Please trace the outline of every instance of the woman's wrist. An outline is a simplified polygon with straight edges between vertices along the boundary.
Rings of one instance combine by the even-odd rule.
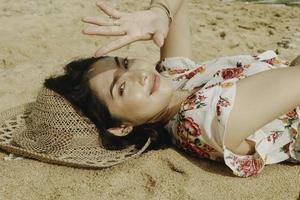
[[[153,6],[154,7],[150,7],[150,11],[151,11],[156,15],[160,17],[158,18],[165,20],[163,21],[167,21],[169,26],[171,25],[172,20],[168,15],[162,8]]]
[[[160,16],[164,16],[167,17],[169,22],[169,26],[170,26],[173,20],[173,16],[169,8],[165,5],[161,3],[155,2],[153,3],[151,3],[150,8],[150,10],[152,10],[160,14],[163,14]]]

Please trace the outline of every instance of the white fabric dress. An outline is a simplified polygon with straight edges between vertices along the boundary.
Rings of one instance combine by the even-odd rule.
[[[256,56],[244,55],[219,58],[202,64],[198,64],[187,58],[179,57],[167,58],[157,65],[157,69],[162,75],[172,79],[174,88],[192,91],[197,87],[203,87],[191,95],[181,104],[180,112],[175,115],[168,123],[165,127],[172,134],[175,145],[200,157],[224,162],[232,170],[235,175],[242,177],[255,176],[263,169],[264,165],[282,162],[286,160],[298,163],[300,162],[300,141],[299,133],[300,129],[299,124],[300,108],[298,107],[274,120],[258,130],[251,135],[247,139],[255,142],[255,153],[252,155],[236,155],[224,146],[224,136],[227,124],[227,120],[234,103],[236,92],[236,82],[251,75],[267,70],[280,67],[288,67],[288,63],[278,60],[276,54],[272,51],[268,51]]]

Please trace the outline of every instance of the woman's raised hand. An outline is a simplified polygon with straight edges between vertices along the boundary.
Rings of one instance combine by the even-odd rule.
[[[145,10],[133,12],[131,13],[121,12],[106,5],[102,2],[97,2],[97,6],[109,17],[105,19],[97,17],[83,17],[82,20],[83,22],[95,25],[95,26],[88,27],[83,30],[83,33],[89,35],[121,36],[120,38],[105,45],[100,48],[96,51],[95,56],[98,57],[120,48],[136,41],[141,40],[153,40],[156,45],[160,47],[162,46],[166,37],[168,33],[169,27],[169,19],[167,15],[159,8],[153,8],[150,10]]]

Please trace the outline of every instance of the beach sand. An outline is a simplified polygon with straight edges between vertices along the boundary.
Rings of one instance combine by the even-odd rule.
[[[97,199],[105,200],[110,199],[117,200],[130,199],[137,200],[146,199],[252,199],[293,200],[300,199],[300,166],[286,163],[265,166],[264,170],[257,177],[245,178],[235,177],[224,164],[206,160],[195,159],[187,156],[174,149],[169,148],[161,150],[150,151],[136,159],[132,159],[122,164],[102,170],[88,170],[49,164],[30,159],[8,161],[2,160],[7,154],[0,150],[0,200],[11,200],[20,199],[24,200]],[[114,38],[81,35],[81,29],[85,26],[80,20],[80,16],[91,16],[100,14],[93,1],[67,0],[50,0],[40,1],[36,0],[16,1],[0,0],[0,110],[4,110],[10,107],[34,100],[45,78],[52,74],[61,72],[64,65],[70,61],[78,58],[92,56],[96,49]],[[193,44],[193,59],[200,63],[221,56],[241,54],[255,54],[269,49],[278,50],[280,58],[290,60],[300,53],[300,8],[274,5],[259,5],[243,3],[223,3],[219,1],[191,0],[189,5],[191,13],[190,18]],[[145,57],[154,63],[159,57],[159,49],[150,42],[138,42],[113,53],[121,56],[138,57]],[[109,4],[124,10],[133,10],[147,7],[149,1],[119,0],[109,0]]]

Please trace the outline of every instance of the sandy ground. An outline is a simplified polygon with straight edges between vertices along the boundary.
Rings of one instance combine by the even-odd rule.
[[[0,151],[0,200],[25,199],[122,199],[273,199],[300,199],[300,165],[280,164],[266,166],[263,172],[256,177],[244,179],[233,176],[230,170],[225,165],[211,161],[190,158],[173,149],[146,152],[140,157],[114,167],[102,170],[88,170],[48,164],[29,159],[9,161],[3,161],[4,153]],[[67,0],[36,0],[18,1],[0,0],[0,111],[34,99],[45,77],[55,72],[59,72],[66,63],[77,58],[91,56],[97,47],[113,38],[83,36],[80,31],[84,26],[80,21],[80,17],[84,15],[97,15],[98,13],[93,1]],[[247,54],[253,54],[269,49],[278,49],[281,58],[289,60],[300,54],[300,8],[269,5],[257,5],[242,3],[226,4],[219,1],[191,0],[190,3],[193,46],[193,58],[200,63],[207,60],[224,55]],[[158,49],[150,42],[144,43],[140,42],[129,46],[114,53],[131,57],[146,57],[152,61],[156,61],[160,55]],[[146,7],[149,1],[119,0],[110,0],[109,3],[124,10],[132,10]]]

